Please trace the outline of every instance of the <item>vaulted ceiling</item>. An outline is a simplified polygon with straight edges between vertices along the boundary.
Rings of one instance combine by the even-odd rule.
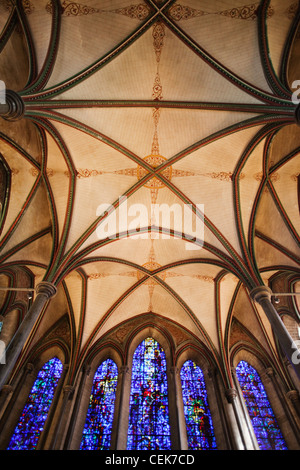
[[[86,351],[118,326],[130,320],[130,326],[148,311],[159,322],[168,321],[183,328],[201,341],[227,375],[233,321],[275,359],[278,353],[270,325],[263,312],[249,300],[249,290],[259,284],[272,284],[286,292],[299,290],[299,212],[298,197],[300,129],[295,119],[295,104],[292,100],[296,80],[300,79],[299,55],[300,47],[298,1],[272,0],[243,5],[240,0],[138,0],[86,0],[82,2],[38,0],[0,0],[0,77],[9,89],[19,92],[25,103],[25,117],[15,122],[1,120],[0,148],[3,166],[9,169],[9,177],[3,198],[1,244],[1,285],[17,285],[29,275],[33,286],[44,280],[55,283],[59,290],[28,340],[27,348],[33,347],[66,314],[70,331],[69,349],[74,374]],[[3,308],[12,308],[22,294],[10,293],[1,296]],[[158,217],[154,204],[160,208],[177,210],[175,217]]]

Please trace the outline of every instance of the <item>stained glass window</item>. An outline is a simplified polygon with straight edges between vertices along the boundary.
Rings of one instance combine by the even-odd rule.
[[[33,450],[36,448],[40,435],[43,430],[54,394],[55,390],[63,369],[63,366],[61,362],[58,358],[52,358],[41,368],[32,388],[9,445],[7,450]]]
[[[189,360],[183,364],[180,373],[185,417],[188,441],[188,448],[192,450],[206,450],[217,449],[216,444],[211,415],[208,404],[207,396],[204,378],[202,370],[193,361]]]
[[[270,404],[264,387],[256,370],[245,361],[241,361],[236,368],[237,377],[239,382],[251,421],[259,446],[261,450],[287,450],[287,448]]]
[[[113,360],[108,359],[99,366],[94,377],[90,401],[83,433],[80,450],[109,450],[110,446],[113,419],[114,415],[115,398],[118,376],[118,369]]]
[[[171,448],[168,406],[168,393],[166,359],[164,351],[156,341],[152,338],[147,338],[136,348],[133,358],[129,421],[127,449],[132,450],[167,450]]]

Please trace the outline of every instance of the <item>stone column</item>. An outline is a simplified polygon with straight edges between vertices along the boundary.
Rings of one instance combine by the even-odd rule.
[[[168,381],[169,388],[168,392],[169,414],[169,420],[171,435],[171,445],[174,450],[182,449],[181,444],[185,444],[181,442],[181,436],[182,426],[180,429],[180,424],[183,425],[179,421],[179,402],[178,402],[180,395],[178,394],[178,378],[180,382],[180,378],[178,375],[179,371],[177,367],[172,366],[170,369],[170,382]],[[181,399],[181,409],[183,412],[183,407],[182,398]],[[175,393],[172,393],[173,389]],[[184,425],[185,428],[185,422]]]
[[[74,440],[77,441],[78,439],[78,447],[80,444],[80,442],[76,435],[74,439],[74,434],[75,430],[78,425],[78,420],[80,415],[82,398],[87,378],[90,374],[91,368],[89,365],[83,365],[79,384],[77,388],[77,392],[75,402],[73,409],[64,444],[64,450],[70,450],[74,449]],[[84,416],[84,423],[86,418],[86,413]],[[77,447],[75,444],[75,450]]]
[[[5,90],[5,103],[0,103],[0,117],[6,120],[13,121],[19,120],[23,117],[25,108],[23,100],[19,94],[11,90]]]
[[[129,374],[129,368],[126,364],[120,368],[119,373],[120,387],[122,392],[121,393],[118,421],[118,426],[116,442],[116,450],[126,450],[127,444],[127,434],[128,430],[129,410],[130,392],[131,382],[131,374]]]
[[[0,390],[8,379],[14,367],[26,341],[36,321],[49,299],[56,294],[56,287],[52,284],[48,282],[41,282],[36,289],[37,295],[31,307],[27,313],[20,326],[5,352],[5,364],[0,364]]]
[[[55,429],[53,437],[51,442],[50,449],[53,450],[62,450],[61,440],[63,431],[62,429],[63,425],[63,421],[67,420],[68,416],[68,401],[72,398],[74,390],[74,386],[70,385],[66,385],[63,389],[63,398],[62,402],[60,406],[59,415],[55,424]]]
[[[182,395],[182,389],[180,376],[180,372],[178,367],[173,367],[172,372],[174,376],[174,381],[176,398],[176,402],[178,421],[179,434],[180,450],[188,450],[188,441],[186,427],[186,423],[184,411],[184,407]]]
[[[271,301],[271,297],[272,291],[268,287],[264,286],[260,286],[253,289],[250,293],[251,298],[255,301],[260,304],[264,311],[272,327],[274,332],[280,343],[283,350],[288,358],[294,369],[299,379],[300,379],[300,364],[297,364],[298,361],[293,361],[293,358],[298,349],[294,347],[294,342],[277,312]]]
[[[13,387],[10,385],[4,385],[0,393],[0,420],[5,410],[9,397],[9,396],[13,391]]]
[[[292,405],[296,416],[296,418],[299,423],[300,413],[300,409],[299,392],[296,390],[289,390],[286,395],[287,397],[290,401]]]
[[[232,407],[235,419],[236,426],[238,431],[238,435],[234,432],[236,450],[246,450],[247,448],[244,436],[243,430],[243,426],[241,420],[240,412],[237,405],[237,400],[238,394],[236,390],[232,388],[225,390],[225,395],[228,402],[228,403],[232,405]],[[239,435],[240,439],[237,439]]]
[[[278,382],[277,377],[273,369],[270,367],[265,370],[266,375],[269,379],[281,404],[285,417],[288,418],[288,421],[299,444],[299,430],[300,432],[299,426],[297,422],[297,418],[293,415],[291,408],[288,404],[285,396]],[[295,395],[289,395],[291,396],[295,397]]]
[[[251,444],[252,445],[254,450],[259,450],[259,446],[254,432],[250,417],[245,403],[243,395],[241,391],[235,368],[232,368],[232,374],[237,391],[239,398],[243,415],[247,428],[248,433],[250,438]]]

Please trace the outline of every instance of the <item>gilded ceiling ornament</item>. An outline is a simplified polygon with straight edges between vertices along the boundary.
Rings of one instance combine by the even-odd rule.
[[[79,178],[87,178],[93,176],[102,175],[103,173],[102,171],[86,169],[78,169],[76,170],[77,174],[76,176]]]
[[[22,2],[23,8],[25,13],[28,14],[32,13],[32,12],[34,9],[34,7],[31,1],[29,0],[22,0]]]
[[[155,77],[155,79],[153,87],[152,98],[155,100],[160,100],[163,98],[162,93],[162,87],[159,73],[157,73]]]
[[[297,1],[293,3],[286,9],[286,11],[285,12],[289,19],[293,19],[295,17],[298,7],[298,1]]]
[[[191,19],[192,18],[202,16],[209,13],[203,12],[205,11],[195,9],[190,7],[175,3],[169,10],[168,12],[171,18],[176,21]]]
[[[160,60],[160,57],[163,45],[163,42],[165,34],[165,28],[163,23],[158,21],[154,24],[153,31],[152,36],[153,34],[153,43],[157,62],[161,61]]]
[[[141,3],[142,4],[131,5],[127,7],[121,8],[115,10],[111,10],[111,12],[124,15],[132,19],[136,19],[142,21],[147,18],[150,12],[150,8],[146,5]]]
[[[250,20],[255,20],[257,17],[257,13],[259,2],[258,2],[243,6],[216,12],[211,12],[200,10],[195,9],[188,6],[183,5],[175,3],[170,9],[169,12],[170,17],[175,21],[186,20],[201,16],[206,15],[212,14],[225,16],[229,18],[235,19]],[[267,18],[271,17],[274,13],[274,9],[269,5],[267,12]]]
[[[273,182],[275,182],[279,180],[280,178],[279,174],[277,173],[272,173],[269,175],[269,179]],[[261,181],[263,177],[263,172],[259,172],[255,174],[254,177],[257,181]]]
[[[31,176],[37,177],[40,173],[40,171],[36,168],[32,168],[30,171],[30,173],[33,175]],[[51,168],[46,168],[46,174],[48,177],[52,177],[54,174],[54,170]]]
[[[101,11],[100,9],[94,8],[80,3],[74,2],[68,0],[64,0],[61,4],[62,10],[62,14],[65,16],[79,16],[91,14],[96,13],[100,13]],[[47,12],[52,13],[52,3],[50,0],[46,6],[46,10]]]
[[[32,12],[34,9],[34,7],[31,1],[29,0],[22,0],[22,5],[25,13],[28,14],[32,13]],[[13,4],[12,0],[4,0],[3,5],[4,9],[10,11],[12,10]],[[0,2],[0,6],[2,6],[2,2]]]

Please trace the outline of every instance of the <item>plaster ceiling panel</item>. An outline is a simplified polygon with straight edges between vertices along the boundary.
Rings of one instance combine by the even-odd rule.
[[[276,172],[272,173],[271,178],[272,183],[278,196],[283,208],[299,236],[300,232],[299,201],[298,200],[298,179],[300,164],[300,152],[295,157],[280,167]],[[288,187],[290,191],[286,191]]]
[[[200,332],[192,319],[186,311],[175,298],[174,298],[164,289],[158,285],[156,285],[148,283],[139,287],[126,298],[123,301],[103,325],[99,331],[98,336],[99,337],[103,336],[106,332],[130,318],[137,316],[149,311],[149,306],[152,306],[152,310],[154,314],[158,314],[174,321],[177,323],[181,324],[196,335],[200,335]]]
[[[196,204],[202,204],[204,207],[204,212],[206,221],[206,225],[219,240],[221,240],[221,234],[228,241],[231,246],[237,253],[241,254],[239,242],[239,234],[235,222],[235,209],[233,205],[233,189],[232,182],[230,177],[224,178],[221,175],[220,178],[197,176],[192,179],[182,179],[177,183],[177,187],[190,199]]]
[[[5,1],[1,1],[0,4],[0,33],[3,30],[12,13],[12,7],[6,2]]]
[[[288,0],[283,2],[279,0],[271,0],[271,6],[274,12],[274,13],[269,19],[267,23],[268,51],[275,73],[280,77],[282,54],[287,36],[293,20],[295,16],[298,4],[295,0]]]
[[[92,74],[86,76],[83,81],[72,82],[72,88],[65,87],[56,89],[57,99],[114,100],[173,100],[201,102],[202,101],[243,103],[258,104],[258,100],[235,85],[216,71],[177,37],[162,22],[155,24],[133,43],[101,68]],[[159,28],[159,40],[156,39],[156,28]]]
[[[299,256],[299,245],[295,240],[291,232],[287,227],[269,191],[266,189],[263,193],[257,209],[255,220],[255,230],[267,237],[270,242],[270,247],[273,241],[282,247],[286,247],[290,253]],[[258,253],[256,253],[258,265],[262,266],[262,262],[260,261],[260,257]],[[272,256],[273,251],[268,250],[268,257]],[[266,225],[266,219],[268,222]]]
[[[100,276],[94,279],[89,279],[88,284],[86,302],[86,308],[83,331],[82,342],[82,346],[89,340],[92,332],[106,322],[108,318],[112,315],[116,307],[115,303],[122,301],[123,295],[136,283],[136,277],[131,275],[132,269],[113,263],[110,271],[105,270],[105,267],[101,267],[106,264],[102,262],[99,268],[99,272]],[[95,274],[95,270],[89,274],[93,275]]]
[[[49,0],[41,0],[37,1],[23,2],[28,4],[26,9],[25,7],[26,19],[28,22],[30,29],[30,33],[33,40],[34,48],[33,52],[36,58],[38,72],[40,72],[42,68],[47,55],[48,47],[50,43],[52,23],[52,16],[48,10],[46,6],[50,3]]]
[[[272,241],[266,241],[260,238],[255,237],[254,243],[254,247],[256,256],[256,261],[257,265],[260,270],[265,270],[267,267],[269,271],[274,267],[285,269],[289,267],[299,270],[299,262],[296,257],[292,257],[284,254],[283,252],[272,245]],[[299,249],[296,255],[299,261]]]
[[[36,239],[34,239],[23,247],[23,246],[15,252],[15,250],[13,250],[13,254],[6,260],[11,263],[16,263],[16,264],[30,261],[34,265],[47,267],[51,258],[52,245],[53,241],[51,233],[47,232],[46,234],[42,234]],[[17,243],[13,236],[10,245],[14,249],[13,243]]]
[[[263,178],[263,153],[265,142],[264,140],[254,148],[241,171],[238,184],[238,206],[240,209],[241,217],[241,221],[243,228],[243,232],[246,240],[249,240],[250,233],[249,232],[249,228],[255,200],[260,184]]]
[[[224,252],[225,249],[215,235],[204,226],[201,218],[192,213],[189,205],[185,204],[167,188],[155,186],[157,187],[144,187],[126,197],[117,199],[116,203],[120,203],[118,208],[109,208],[111,214],[106,218],[97,222],[97,227],[82,244],[81,250],[87,249],[90,244],[98,244],[99,248],[95,253],[101,256],[110,253],[115,254],[115,249],[124,254],[125,259],[138,259],[137,256],[145,254],[146,240],[155,239],[155,245],[161,247],[162,259],[168,263],[191,257],[215,257],[203,247],[203,240],[209,244]],[[103,197],[97,209],[99,216],[105,213],[107,206]],[[174,221],[177,225],[174,237],[172,232]],[[132,240],[123,240],[127,233]],[[157,227],[165,227],[162,233]],[[104,241],[107,237],[110,241],[109,245]],[[147,230],[148,225],[154,228]],[[135,247],[129,250],[125,247]]]
[[[10,146],[6,142],[1,142],[1,152],[11,172],[11,182],[9,192],[9,202],[6,215],[5,223],[2,230],[2,240],[18,216],[20,210],[27,200],[36,181],[35,169],[31,163],[23,158],[16,149]]]
[[[79,333],[79,329],[83,318],[84,310],[84,304],[83,300],[85,297],[86,284],[83,276],[79,275],[77,271],[73,271],[65,277],[64,281],[67,294],[69,298],[69,309],[71,317],[74,321],[76,332],[76,337]],[[62,284],[59,289],[63,289]]]
[[[165,282],[171,287],[178,297],[180,299],[184,302],[202,327],[208,338],[213,342],[214,346],[218,348],[218,335],[216,317],[214,290],[214,283],[212,279],[219,268],[205,265],[200,267],[198,266],[196,271],[192,266],[192,271],[197,272],[197,275],[192,276],[188,275],[184,276],[180,276],[168,277]],[[181,271],[176,267],[176,274]]]
[[[266,350],[269,350],[270,344],[275,347],[272,330],[271,326],[259,304],[255,303],[254,307],[252,302],[244,288],[240,288],[234,307],[234,315],[248,330],[252,338],[263,344]],[[267,334],[268,339],[265,338],[265,334]]]
[[[270,169],[277,164],[283,159],[288,156],[292,152],[299,151],[300,147],[300,139],[299,126],[295,124],[290,124],[279,129],[274,136],[270,144],[269,161],[269,165]]]
[[[226,332],[226,328],[228,327],[228,323],[230,319],[231,310],[231,306],[233,306],[234,296],[239,281],[237,277],[231,274],[227,274],[221,278],[219,285],[218,307],[218,311],[220,330],[224,339]]]
[[[58,235],[61,236],[63,231],[68,208],[68,203],[70,196],[70,179],[69,170],[62,151],[58,144],[51,135],[47,134],[47,153],[45,161],[46,167],[46,173],[49,185],[53,196],[49,195],[49,208],[53,214],[54,223],[57,221],[58,229]]]
[[[162,109],[156,112],[154,107],[149,109],[145,108],[113,108],[109,108],[81,110],[71,109],[64,110],[64,115],[78,121],[102,134],[141,158],[145,158],[152,153],[153,143],[155,143],[161,156],[168,159],[174,155],[194,147],[204,139],[218,132],[222,135],[221,130],[236,126],[239,131],[238,124],[258,116],[254,114],[223,111],[215,112],[206,110]]]
[[[22,120],[11,122],[2,120],[1,124],[0,133],[0,138],[7,141],[12,143],[10,144],[20,149],[20,153],[23,157],[28,159],[30,158],[35,160],[39,165],[41,162],[41,152],[39,131],[33,122],[27,119],[22,119]]]
[[[143,32],[143,21],[147,16],[149,10],[145,8],[144,13],[141,11],[141,19],[134,13],[133,8],[130,13],[128,1],[118,0],[113,2],[109,0],[97,1],[89,1],[88,6],[82,3],[64,2],[66,6],[61,19],[62,20],[58,52],[55,67],[48,84],[48,87],[56,85],[77,74],[99,60],[102,64],[106,62],[108,56],[109,60],[126,48],[131,44],[132,39],[139,36],[138,31],[140,27]],[[97,42],[95,43],[95,37],[97,37]],[[140,1],[140,5],[144,4]]]
[[[3,253],[7,253],[10,249],[27,240],[31,240],[33,237],[38,236],[38,234],[51,227],[51,222],[46,200],[46,195],[44,187],[40,184],[34,193],[27,208],[23,211],[22,216],[17,223],[18,230],[14,230],[2,250]],[[35,261],[41,257],[37,250],[36,254],[32,252],[32,248],[29,244],[28,249],[23,250],[24,255],[27,259]],[[43,255],[49,254],[49,246]],[[37,243],[36,250],[41,249]],[[34,255],[33,259],[30,255]]]
[[[179,34],[183,31],[201,48],[233,73],[254,86],[270,93],[270,89],[266,81],[260,61],[260,55],[257,30],[257,9],[259,2],[244,4],[239,0],[217,0],[213,2],[206,0],[200,2],[196,0],[189,0],[176,3],[169,9],[168,16],[179,30]],[[273,9],[269,8],[269,21],[273,14]]]

